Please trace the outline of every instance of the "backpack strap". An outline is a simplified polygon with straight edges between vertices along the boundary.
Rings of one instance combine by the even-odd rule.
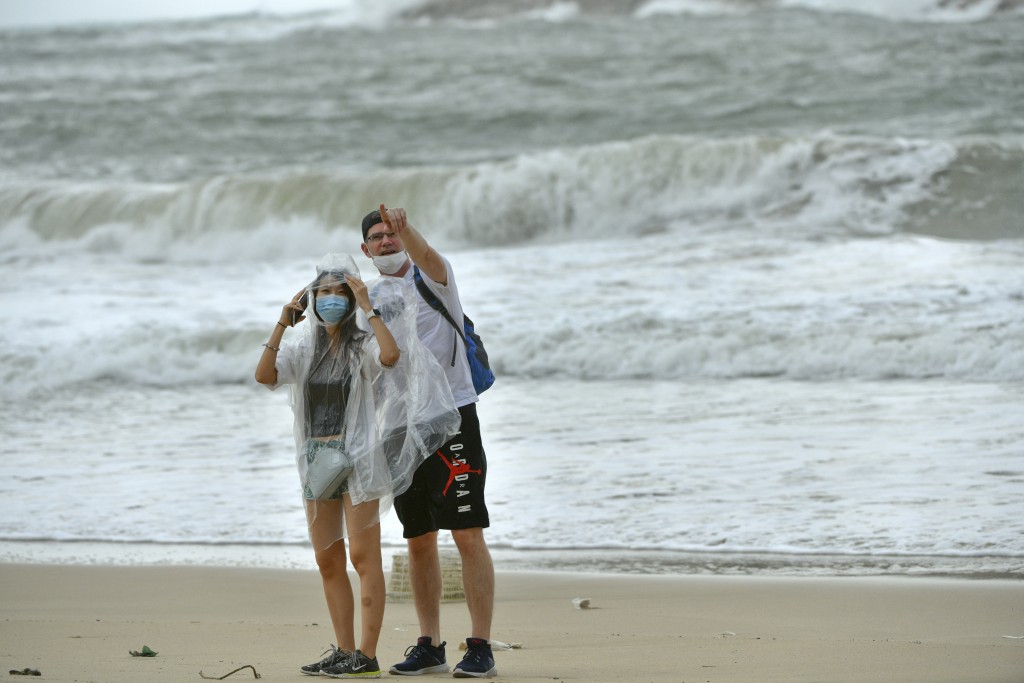
[[[418,266],[414,265],[414,279],[417,289],[424,300],[444,318],[452,326],[467,348],[469,345],[461,326],[457,324],[448,311],[444,304],[435,293],[430,290],[423,280],[419,270]],[[453,348],[453,354],[451,365],[455,365],[457,349],[457,340]]]

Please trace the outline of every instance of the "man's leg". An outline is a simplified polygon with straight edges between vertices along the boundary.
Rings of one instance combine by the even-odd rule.
[[[437,545],[437,532],[429,532],[407,540],[409,555],[409,568],[410,582],[420,627],[420,636],[430,636],[435,646],[442,642],[440,636],[440,603],[442,588],[442,580]]]
[[[463,584],[471,619],[472,628],[471,637],[490,640],[494,601],[494,572],[493,563],[484,537],[483,528],[452,530],[452,535],[460,553],[462,562]]]

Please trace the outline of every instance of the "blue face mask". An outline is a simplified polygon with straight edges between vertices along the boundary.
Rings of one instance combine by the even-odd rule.
[[[316,300],[316,311],[320,317],[328,324],[332,325],[337,323],[345,316],[349,309],[349,302],[347,298],[336,295],[326,295],[324,296],[318,296]]]

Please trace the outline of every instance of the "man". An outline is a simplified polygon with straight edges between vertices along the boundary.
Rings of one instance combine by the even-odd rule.
[[[482,530],[490,525],[484,498],[486,459],[481,440],[475,405],[478,400],[462,340],[451,324],[420,297],[417,321],[417,334],[443,367],[462,419],[461,432],[420,465],[409,489],[394,501],[408,546],[410,578],[421,634],[416,644],[406,650],[406,660],[389,668],[392,675],[417,675],[449,671],[440,630],[440,604],[442,581],[437,544],[438,529],[450,530],[462,560],[463,584],[471,620],[472,635],[467,639],[467,651],[461,662],[455,666],[454,677],[493,677],[497,674],[489,642],[494,600],[494,568]],[[404,208],[387,209],[382,203],[379,210],[370,212],[362,221],[362,252],[373,261],[381,275],[414,281],[414,268],[418,268],[422,281],[442,302],[454,321],[462,321],[463,312],[450,263],[409,223]]]

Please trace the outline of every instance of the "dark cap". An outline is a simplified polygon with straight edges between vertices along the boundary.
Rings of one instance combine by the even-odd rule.
[[[364,242],[365,242],[369,229],[378,224],[383,222],[379,210],[373,210],[364,217],[362,221],[362,235]]]

